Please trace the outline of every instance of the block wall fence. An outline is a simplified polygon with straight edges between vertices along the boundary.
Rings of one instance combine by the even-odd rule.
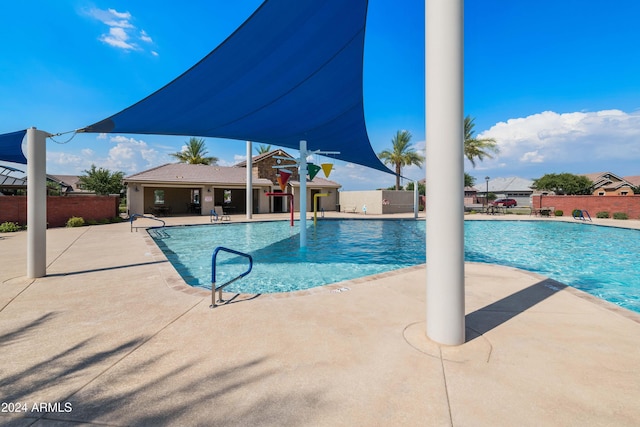
[[[620,212],[626,213],[630,219],[640,219],[640,195],[626,196],[610,196],[574,195],[568,196],[546,195],[534,195],[532,198],[532,208],[537,209],[544,207],[552,207],[556,210],[563,210],[563,216],[571,216],[574,209],[587,210],[593,219],[598,212],[607,211],[612,218],[613,213]]]
[[[98,221],[115,217],[119,215],[119,196],[47,196],[47,221],[48,227],[64,227],[68,219],[72,217],[81,217],[86,221],[93,220]],[[27,196],[0,196],[0,223],[8,222],[16,222],[21,225],[25,225],[27,221]]]

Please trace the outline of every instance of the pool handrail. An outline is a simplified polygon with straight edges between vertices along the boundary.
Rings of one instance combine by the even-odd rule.
[[[211,281],[212,297],[212,302],[209,308],[214,308],[217,306],[217,302],[223,302],[222,297],[222,289],[239,279],[244,277],[251,272],[253,264],[253,260],[251,255],[221,246],[215,247],[212,257],[212,277]],[[249,266],[247,270],[234,278],[221,285],[216,288],[216,260],[217,256],[220,251],[222,251],[248,258],[249,262]],[[218,293],[218,301],[216,301],[215,296],[216,290]]]
[[[588,221],[592,222],[590,215],[587,210],[581,210],[577,209],[572,212],[573,219],[586,221],[588,217]],[[587,218],[585,218],[585,213],[586,215]]]
[[[165,221],[160,219],[153,216],[148,216],[141,214],[134,214],[129,218],[130,224],[130,231],[132,232],[134,228],[135,228],[137,233],[138,229],[139,228],[144,228],[153,229],[162,228],[166,225]],[[161,222],[162,224],[161,226],[145,227],[136,227],[133,226],[133,222],[139,218],[144,218],[153,220]]]

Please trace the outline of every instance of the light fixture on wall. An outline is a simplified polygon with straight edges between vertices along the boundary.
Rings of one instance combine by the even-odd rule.
[[[139,189],[137,185],[134,187],[134,191],[136,192],[139,192]]]
[[[208,193],[212,192],[211,191],[211,187],[208,187],[207,190]]]

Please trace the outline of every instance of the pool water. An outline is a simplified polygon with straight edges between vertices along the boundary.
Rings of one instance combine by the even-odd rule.
[[[304,252],[299,249],[298,225],[291,227],[288,221],[240,223],[217,225],[166,227],[163,238],[155,238],[158,245],[187,283],[193,286],[211,289],[211,256],[217,245],[250,254],[254,261],[252,273],[227,287],[230,292],[255,293],[285,292],[310,288],[425,263],[425,222],[409,220],[322,220],[314,227],[311,222],[307,232],[308,246]],[[640,312],[640,231],[575,223],[536,221],[465,221],[465,260],[504,265],[539,273],[629,309]],[[216,276],[217,286],[246,271],[248,264],[247,259],[219,251]]]

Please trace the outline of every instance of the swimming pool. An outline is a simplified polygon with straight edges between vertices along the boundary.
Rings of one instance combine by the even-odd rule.
[[[153,238],[188,284],[210,289],[212,251],[219,245],[253,255],[254,262],[253,273],[226,288],[232,292],[255,293],[285,292],[304,289],[425,263],[425,221],[401,220],[322,220],[307,230],[308,246],[306,251],[299,251],[298,227],[291,227],[287,221],[240,223],[217,225],[166,227],[166,238]],[[640,258],[638,253],[640,231],[575,223],[536,221],[465,221],[465,260],[504,265],[539,273],[629,309],[640,312]],[[221,252],[218,256],[217,283],[221,284],[246,270],[246,259]]]

